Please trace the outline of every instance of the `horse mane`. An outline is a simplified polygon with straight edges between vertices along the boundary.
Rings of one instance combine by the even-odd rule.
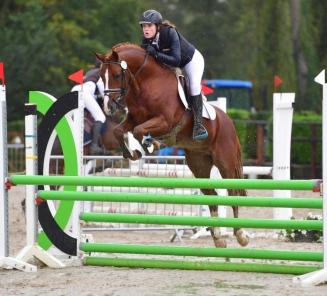
[[[139,45],[128,42],[122,42],[124,43],[119,43],[115,45],[112,47],[112,51],[119,52],[121,50],[133,48],[134,49],[143,50]]]
[[[109,53],[107,53],[106,57],[108,58],[114,53],[118,55],[118,53],[124,50],[129,49],[136,49],[136,50],[144,52],[144,49],[140,46],[136,44],[128,42],[124,42],[116,44],[112,47]],[[162,68],[171,72],[175,73],[175,68],[169,66],[161,63],[158,63],[158,65]]]
[[[113,53],[114,53],[118,54],[121,50],[128,49],[132,48],[140,50],[143,50],[139,45],[128,42],[121,42],[123,43],[119,43],[113,46],[109,52],[107,52],[105,56],[106,58],[110,58]]]

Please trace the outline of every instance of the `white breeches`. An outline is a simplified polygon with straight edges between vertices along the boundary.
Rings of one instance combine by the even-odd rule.
[[[188,77],[190,83],[189,88],[190,94],[191,96],[195,96],[201,94],[201,82],[204,70],[204,59],[201,53],[200,53],[196,48],[192,59],[189,63],[185,65],[184,69]]]
[[[83,96],[85,107],[91,114],[95,121],[101,121],[103,124],[106,120],[106,118],[103,111],[102,110],[96,100],[95,93],[96,88],[96,84],[92,81],[88,81],[83,84]],[[73,87],[71,91],[81,91],[81,85],[77,85]]]

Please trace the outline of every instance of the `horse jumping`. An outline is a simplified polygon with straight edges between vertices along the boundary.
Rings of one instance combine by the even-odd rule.
[[[222,110],[215,108],[216,120],[203,119],[203,123],[209,135],[204,141],[194,141],[192,137],[193,117],[190,111],[186,110],[179,97],[177,77],[174,70],[167,66],[156,62],[154,58],[146,54],[145,50],[136,45],[128,43],[117,44],[107,55],[96,54],[97,58],[102,62],[100,74],[105,86],[105,93],[104,110],[108,115],[113,114],[119,109],[127,107],[128,111],[126,117],[119,125],[115,127],[113,132],[123,152],[124,157],[133,160],[139,159],[142,154],[138,151],[129,149],[124,140],[124,134],[131,131],[134,137],[139,141],[146,152],[150,152],[148,143],[144,143],[144,138],[150,135],[154,139],[153,143],[157,150],[160,146],[158,139],[167,145],[184,148],[187,164],[196,178],[210,178],[210,173],[213,166],[217,166],[223,178],[243,178],[240,143],[232,121]],[[219,227],[214,227],[210,229],[216,247],[226,247],[226,241],[221,236]],[[244,246],[248,244],[249,238],[241,228],[235,228],[234,233],[240,245]],[[246,196],[246,191],[242,189],[238,190],[228,189],[229,196]],[[200,189],[204,195],[217,195],[216,191],[212,189]],[[217,206],[209,206],[211,216],[218,217]],[[238,218],[238,206],[233,206],[234,217]]]

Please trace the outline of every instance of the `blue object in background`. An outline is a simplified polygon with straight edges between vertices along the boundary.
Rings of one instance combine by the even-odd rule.
[[[175,147],[166,147],[159,150],[157,155],[160,156],[184,156],[185,154],[183,149]]]

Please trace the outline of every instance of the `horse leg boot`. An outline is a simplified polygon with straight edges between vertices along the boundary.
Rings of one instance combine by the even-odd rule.
[[[92,142],[90,148],[90,154],[93,155],[102,155],[104,154],[104,150],[99,146],[99,141],[101,137],[101,132],[102,124],[104,124],[100,121],[95,121],[92,130]]]
[[[202,111],[203,107],[202,96],[200,93],[200,95],[192,96],[190,97],[191,101],[191,106],[193,113],[194,118],[193,135],[193,140],[202,140],[208,137],[208,133],[202,123]]]

